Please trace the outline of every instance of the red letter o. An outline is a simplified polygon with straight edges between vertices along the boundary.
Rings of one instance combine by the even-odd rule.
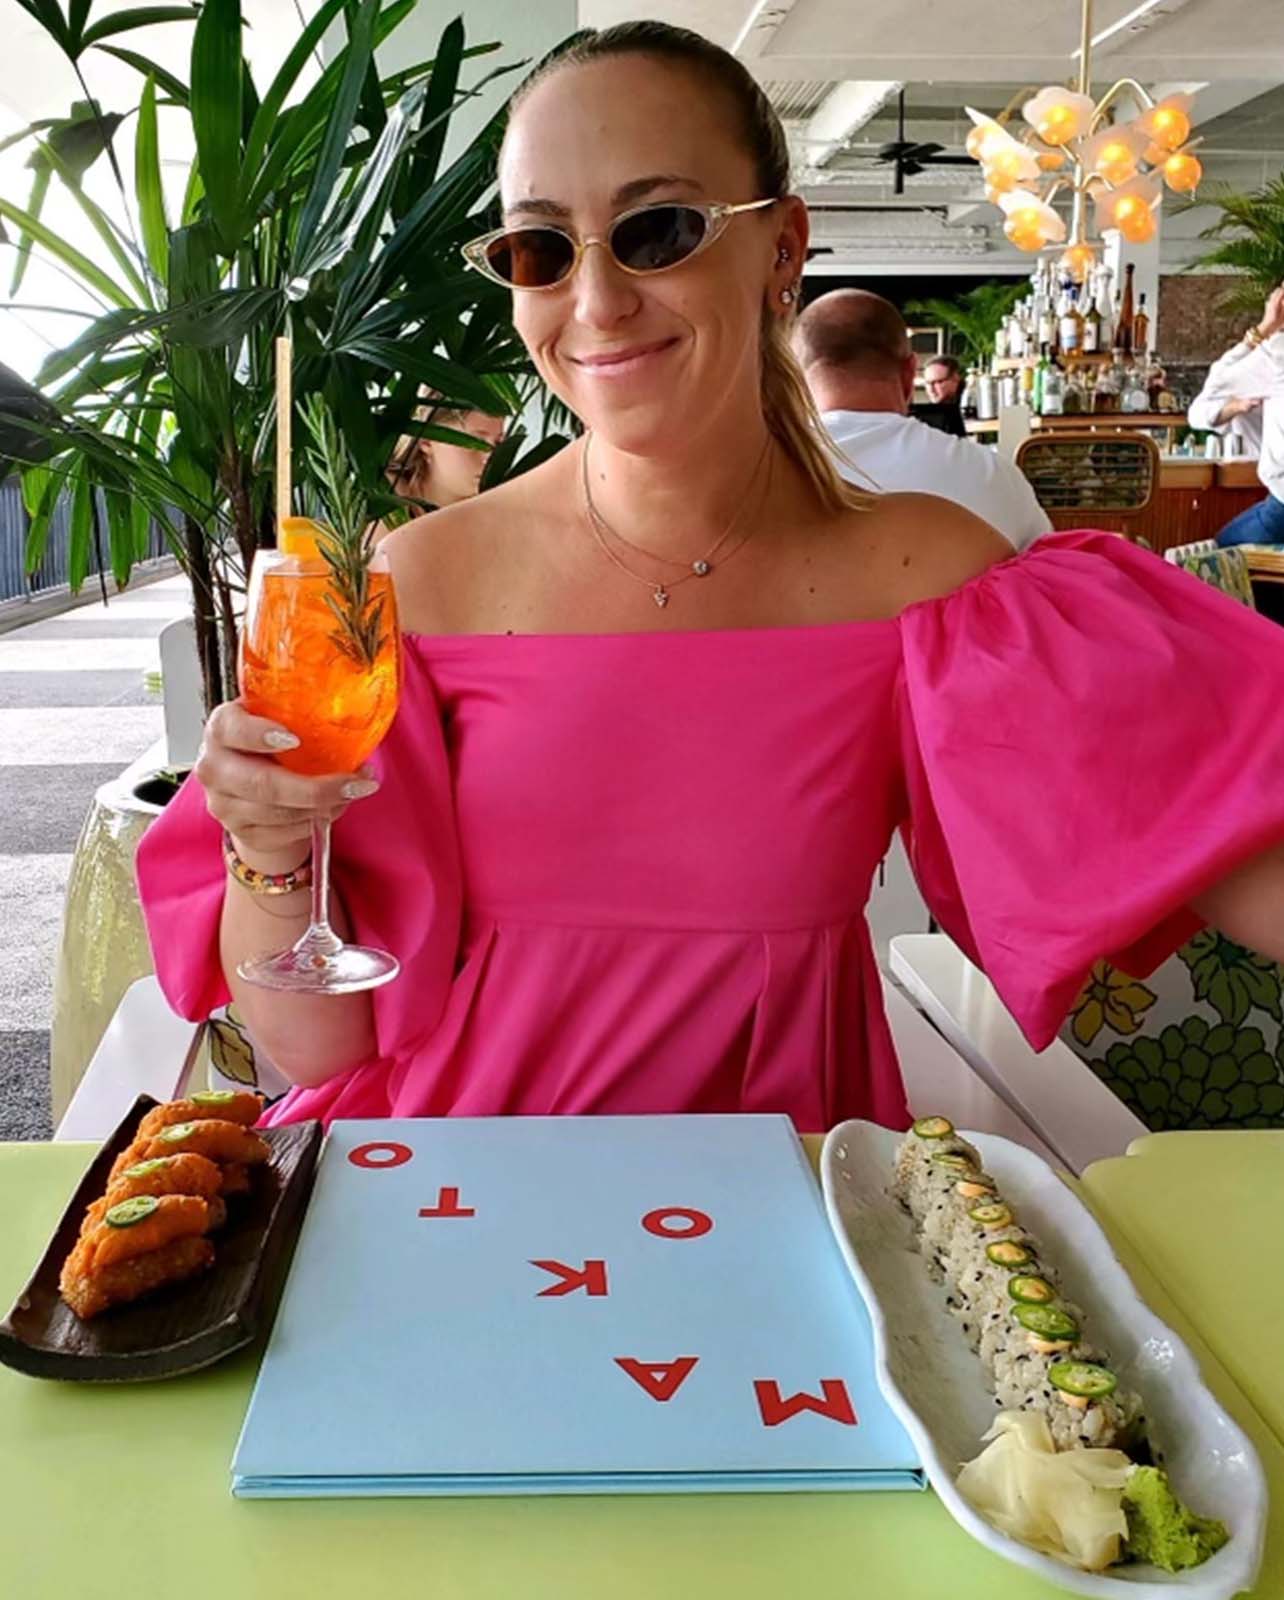
[[[412,1149],[404,1144],[388,1142],[371,1142],[355,1148],[350,1154],[348,1158],[352,1164],[368,1169],[380,1169],[397,1167],[411,1160],[413,1155]],[[378,1157],[378,1152],[386,1152],[382,1157]]]
[[[671,1239],[685,1239],[696,1238],[708,1233],[714,1226],[712,1218],[702,1211],[680,1207],[667,1207],[651,1211],[642,1218],[642,1225],[645,1230],[659,1237]],[[666,1225],[666,1219],[679,1219],[686,1222],[689,1226],[678,1228]]]

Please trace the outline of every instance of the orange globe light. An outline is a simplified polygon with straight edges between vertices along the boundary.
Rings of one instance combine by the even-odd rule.
[[[1126,182],[1135,175],[1137,168],[1136,156],[1129,145],[1117,140],[1112,140],[1105,143],[1098,152],[1094,165],[1094,171],[1112,185],[1118,185]]]
[[[1052,104],[1045,109],[1037,121],[1036,130],[1040,138],[1050,145],[1062,146],[1078,135],[1080,119],[1074,107],[1066,104]]]
[[[1151,113],[1150,128],[1155,142],[1163,149],[1175,151],[1186,141],[1192,129],[1188,116],[1179,107],[1161,105]]]
[[[987,196],[992,190],[996,195],[1009,192],[1016,188],[1017,180],[1010,170],[1003,169],[991,163],[984,170],[984,175],[987,187]]]
[[[1152,142],[1146,148],[1144,155],[1145,162],[1152,167],[1162,165],[1166,159],[1168,152],[1162,147]]]
[[[1060,170],[1065,164],[1067,158],[1063,150],[1051,150],[1039,153],[1036,157],[1040,170],[1046,172]]]
[[[1097,259],[1094,247],[1082,242],[1070,246],[1064,251],[1059,261],[1059,268],[1077,283],[1082,283]]]
[[[1014,246],[1024,251],[1035,252],[1042,248],[1044,241],[1042,231],[1036,227],[1020,224],[1016,214],[1004,221],[1004,234]]]
[[[1147,202],[1138,194],[1128,194],[1120,197],[1115,204],[1113,211],[1113,225],[1124,232],[1128,223],[1138,217],[1141,213],[1150,211]]]
[[[1126,218],[1116,217],[1116,224],[1119,230],[1129,242],[1137,244],[1148,243],[1156,234],[1156,222],[1153,214],[1148,206],[1143,206],[1138,212],[1129,214]]]
[[[1170,188],[1177,192],[1191,192],[1195,190],[1202,179],[1203,173],[1202,165],[1196,157],[1188,153],[1177,153],[1168,157],[1163,166],[1163,175]]]

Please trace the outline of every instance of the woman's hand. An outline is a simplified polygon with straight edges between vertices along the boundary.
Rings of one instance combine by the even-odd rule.
[[[274,760],[272,752],[297,747],[298,739],[279,724],[250,714],[239,700],[220,705],[208,719],[194,774],[205,791],[208,812],[229,832],[238,854],[251,865],[265,872],[289,871],[298,866],[310,847],[312,821],[324,818],[336,820],[352,801],[373,794],[380,785],[366,772],[313,777],[291,772]]]

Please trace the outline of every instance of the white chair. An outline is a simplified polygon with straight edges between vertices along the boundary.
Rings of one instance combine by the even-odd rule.
[[[171,1011],[154,975],[135,980],[126,991],[80,1081],[53,1137],[57,1141],[102,1141],[114,1129],[139,1094],[148,1094],[161,1101],[180,1097],[196,1066],[204,1025],[188,1022]]]
[[[1060,1039],[1039,1053],[1029,1045],[986,976],[969,961],[946,934],[899,935],[890,942],[891,973],[974,1072],[1071,1171],[1077,1173],[1099,1158],[1124,1154],[1131,1142],[1149,1130]]]

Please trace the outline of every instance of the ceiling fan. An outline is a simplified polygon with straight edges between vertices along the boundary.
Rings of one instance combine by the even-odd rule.
[[[906,177],[918,175],[931,166],[972,166],[976,164],[968,155],[949,155],[941,143],[907,141],[905,137],[905,92],[902,87],[898,95],[898,133],[896,139],[881,146],[873,156],[875,161],[894,164],[894,193],[901,196],[904,192],[904,181]]]

